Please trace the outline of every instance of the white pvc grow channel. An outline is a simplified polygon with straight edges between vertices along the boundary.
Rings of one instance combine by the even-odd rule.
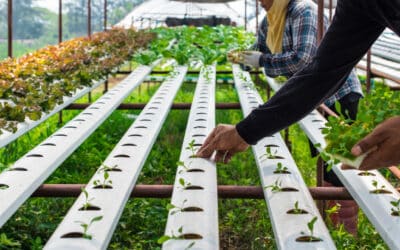
[[[165,234],[171,237],[176,237],[179,239],[170,239],[163,244],[163,249],[173,250],[186,249],[196,249],[219,250],[218,223],[218,205],[217,188],[216,167],[214,162],[208,159],[198,158],[193,158],[193,154],[202,144],[207,136],[215,126],[215,83],[216,75],[215,66],[207,66],[201,70],[190,112],[189,118],[183,143],[180,158],[183,165],[178,166],[171,203],[176,207],[170,210],[167,223]]]
[[[118,106],[143,80],[151,71],[153,67],[145,66],[140,66],[119,84],[104,95],[73,119],[36,147],[27,153],[8,169],[3,171],[0,175],[0,183],[4,188],[0,190],[0,226],[2,226],[9,218],[22,204],[51,174],[87,137],[98,128],[101,124]]]
[[[89,182],[86,189],[94,209],[82,210],[86,200],[83,194],[80,195],[52,236],[46,245],[44,249],[106,249],[114,231],[126,203],[149,153],[166,118],[172,104],[173,100],[183,81],[187,70],[187,66],[178,66],[172,75],[163,83],[119,142]],[[88,232],[92,237],[91,241],[82,237],[75,238],[76,234],[82,233],[82,227],[75,221],[81,221],[87,223],[98,216],[103,216],[101,220],[96,222],[88,228]]]
[[[391,215],[391,201],[396,201],[400,199],[400,195],[394,187],[377,171],[367,171],[371,175],[364,176],[365,172],[357,170],[341,170],[341,164],[333,166],[333,170],[358,204],[379,233],[391,249],[400,249],[400,216],[395,216]],[[322,145],[316,148],[321,151],[321,147],[325,149],[326,142],[320,128],[325,128],[326,119],[315,110],[298,123],[313,143]],[[372,185],[373,180],[377,182],[379,187],[384,186],[386,187],[384,189],[392,193],[386,194],[374,194],[370,192],[375,189]],[[274,80],[267,77],[267,79],[271,86],[276,92],[278,89]]]
[[[280,134],[276,133],[259,141],[256,145],[252,147],[257,165],[258,167],[265,198],[268,208],[278,249],[336,249],[322,218],[295,163]],[[246,116],[263,102],[254,85],[248,72],[242,71],[238,65],[233,65],[233,72],[236,90],[237,90],[244,115]],[[308,230],[307,225],[315,216],[318,220],[315,222],[313,234]],[[317,241],[311,242],[303,236],[314,236]],[[283,189],[274,191],[270,185]],[[295,207],[297,201],[298,208],[304,211],[298,211]],[[265,154],[268,147],[272,153]],[[281,163],[281,169],[276,168]]]

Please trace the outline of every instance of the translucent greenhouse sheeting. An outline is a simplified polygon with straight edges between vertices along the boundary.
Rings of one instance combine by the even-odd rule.
[[[164,22],[167,17],[176,17],[181,18],[185,17],[189,18],[198,17],[209,17],[213,16],[220,17],[228,17],[239,26],[244,26],[244,6],[245,2],[243,0],[224,3],[198,3],[162,0],[151,0],[143,3],[136,8],[130,13],[120,22],[116,25],[119,26],[128,27],[133,26],[137,28],[144,28],[160,26],[164,26]],[[247,7],[248,19],[254,17],[255,13],[255,5],[248,0]]]

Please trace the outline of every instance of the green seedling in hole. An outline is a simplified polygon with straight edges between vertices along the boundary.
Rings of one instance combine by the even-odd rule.
[[[371,191],[371,193],[375,193],[376,194],[384,192],[385,185],[382,185],[379,189],[378,184],[379,183],[375,180],[372,180],[372,184],[375,189]]]
[[[180,184],[182,189],[186,189],[186,188],[191,186],[191,183],[189,182],[187,182],[182,178],[179,179],[179,184]]]
[[[299,208],[299,203],[297,200],[294,205],[293,213],[296,214],[302,214],[303,212],[303,210]]]
[[[330,208],[325,210],[326,215],[326,219],[328,223],[328,224],[333,225],[333,223],[331,219],[331,215],[333,214],[337,214],[339,211],[341,207],[342,206],[338,203],[337,203],[332,207]]]
[[[285,165],[285,168],[281,162],[280,161],[277,165],[277,167],[274,172],[275,173],[289,173],[288,169]]]
[[[314,226],[318,218],[317,216],[316,216],[312,218],[307,224],[308,229],[310,234],[308,235],[310,239],[310,241],[312,241],[314,237]],[[305,232],[301,232],[302,235],[305,235]]]
[[[271,188],[271,191],[275,193],[276,192],[281,192],[282,190],[281,182],[278,178],[274,183],[274,184],[263,187],[266,189]]]
[[[184,239],[182,234],[183,230],[183,229],[182,225],[178,230],[179,235],[175,235],[172,229],[171,232],[171,236],[167,235],[164,235],[157,240],[157,241],[158,244],[162,244],[167,241],[170,240],[179,240]],[[195,243],[193,240],[184,250],[192,248],[195,244]]]
[[[265,157],[266,159],[262,160],[263,161],[267,159],[271,159],[272,159],[276,158],[277,150],[274,151],[276,152],[272,152],[271,148],[270,146],[266,147],[265,152],[265,153],[259,157],[260,160]]]
[[[190,157],[191,158],[196,158],[196,150],[195,145],[195,141],[193,138],[193,140],[189,142],[188,146],[184,149],[189,150],[190,150],[192,154]]]
[[[181,161],[178,161],[177,164],[178,167],[181,166],[185,169],[184,170],[180,170],[178,173],[180,174],[181,173],[185,170],[185,171],[189,170],[190,164],[191,166],[192,161],[190,161],[188,165],[185,165],[185,162]]]
[[[79,223],[83,230],[82,234],[82,238],[90,240],[92,239],[92,235],[88,234],[88,230],[93,223],[97,221],[99,221],[104,217],[102,216],[99,216],[92,218],[90,222],[88,223],[87,223],[80,221],[76,221],[74,222]]]
[[[117,169],[118,169],[118,165],[117,164],[111,167],[104,164],[102,164],[102,165],[98,171],[99,173],[102,172],[113,171]]]
[[[390,203],[393,207],[391,208],[392,214],[392,215],[396,216],[400,216],[400,199],[396,200],[398,201],[395,200],[390,202]]]
[[[101,186],[102,188],[106,188],[108,186],[112,186],[112,180],[109,179],[109,173],[106,171],[104,171],[103,177],[104,177],[103,181],[97,180],[94,181],[94,185],[97,186]]]
[[[187,200],[186,198],[182,203],[183,204],[179,207],[180,206],[175,206],[175,205],[171,203],[167,205],[167,209],[169,210],[173,210],[171,209],[175,210],[170,212],[172,213],[169,214],[173,215],[179,212],[182,212],[184,208],[184,204],[188,201]]]
[[[89,202],[95,199],[93,198],[89,198],[89,195],[86,189],[82,188],[81,189],[81,190],[85,197],[85,203],[83,205],[83,210],[86,210],[91,206],[93,205]]]

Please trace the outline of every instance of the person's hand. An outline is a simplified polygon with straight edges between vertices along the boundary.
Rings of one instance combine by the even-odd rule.
[[[359,168],[361,170],[368,170],[391,166],[392,165],[398,165],[400,162],[400,156],[399,152],[400,148],[400,116],[396,116],[386,120],[382,123],[377,126],[373,131],[355,145],[353,147],[351,151],[353,155],[358,156],[366,152],[370,152],[368,154],[361,164]]]
[[[260,58],[262,55],[262,53],[258,51],[242,51],[241,53],[240,51],[239,62],[239,63],[250,66],[254,68],[259,68],[260,66],[259,64]]]
[[[235,153],[244,151],[250,146],[240,137],[234,125],[220,124],[214,129],[206,139],[203,145],[198,151],[196,156],[204,158],[210,158],[216,150],[215,161],[218,162],[228,163],[232,157]]]

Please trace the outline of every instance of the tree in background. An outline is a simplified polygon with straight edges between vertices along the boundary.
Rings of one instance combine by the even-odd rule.
[[[44,22],[43,18],[42,13],[39,8],[33,7],[35,0],[20,0],[16,1],[13,1],[13,39],[36,39],[43,35],[44,27]],[[0,1],[0,39],[7,39],[7,12],[8,8],[7,1],[3,0],[4,1]]]
[[[35,0],[19,0],[17,1],[13,1],[13,39],[37,39],[43,35],[44,27],[44,22],[43,18],[42,13],[37,7],[33,7]]]

